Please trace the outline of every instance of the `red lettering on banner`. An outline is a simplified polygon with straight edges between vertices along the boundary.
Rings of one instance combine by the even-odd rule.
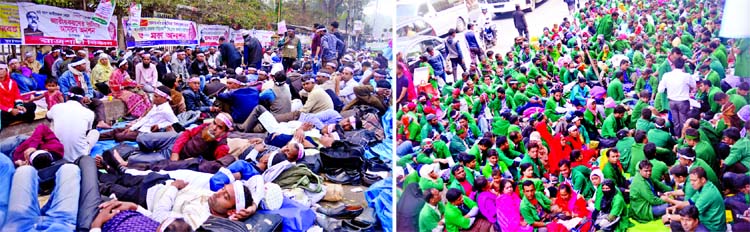
[[[60,30],[63,32],[74,33],[78,33],[78,29],[77,27],[69,26],[60,26]]]
[[[152,32],[151,34],[151,38],[156,39],[160,39],[164,37],[164,33],[162,32]]]
[[[0,26],[0,31],[9,32],[11,32],[16,33],[14,32],[19,32],[19,28],[14,26]]]

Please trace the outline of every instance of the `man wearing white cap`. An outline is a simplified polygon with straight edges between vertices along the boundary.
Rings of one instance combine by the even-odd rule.
[[[152,64],[151,57],[148,53],[142,56],[142,62],[136,65],[135,71],[136,77],[136,83],[143,85],[143,90],[150,93],[154,93],[154,88],[162,85],[158,80],[158,73],[156,67],[156,65]]]
[[[181,77],[184,79],[189,77],[191,75],[189,75],[187,67],[188,67],[187,62],[186,55],[185,51],[179,49],[176,53],[176,57],[177,59],[172,60],[170,69],[179,77]]]
[[[207,61],[210,69],[216,69],[221,66],[221,53],[218,52],[215,46],[212,46],[208,48],[208,53]]]
[[[205,113],[214,112],[218,112],[219,108],[213,106],[209,98],[200,89],[200,78],[196,77],[188,79],[188,86],[190,87],[182,91],[182,94],[184,98],[187,111],[199,111]]]
[[[62,74],[68,70],[68,66],[74,57],[76,57],[75,53],[71,50],[65,50],[64,55],[57,59],[54,64],[52,70],[52,75],[57,78],[59,78]]]
[[[259,103],[259,92],[257,88],[248,88],[244,82],[245,76],[230,76],[227,81],[227,85],[230,86],[231,91],[223,93],[217,95],[217,99],[225,103],[229,104],[232,117],[234,121],[241,122],[245,121],[250,113]]]
[[[339,56],[339,51],[345,46],[344,42],[337,38],[334,34],[328,33],[324,30],[320,31],[322,35],[321,40],[321,55],[323,63],[327,63],[331,62],[337,64],[338,64],[337,59]]]
[[[85,73],[86,68],[86,64],[85,60],[77,56],[69,65],[68,71],[62,74],[58,80],[61,92],[67,94],[74,87],[80,87],[84,92],[80,94],[83,98],[82,101],[87,107],[95,112],[94,125],[98,128],[110,128],[110,126],[105,122],[106,116],[103,103],[98,99],[94,97],[94,91],[89,77],[87,73]]]

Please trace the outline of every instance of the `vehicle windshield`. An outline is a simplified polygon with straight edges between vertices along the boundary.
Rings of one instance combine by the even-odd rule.
[[[414,4],[401,4],[397,5],[397,10],[396,15],[399,17],[405,17],[416,16],[416,7],[418,7]]]

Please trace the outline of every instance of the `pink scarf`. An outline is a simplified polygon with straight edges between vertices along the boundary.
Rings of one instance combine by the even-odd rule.
[[[520,213],[520,206],[521,200],[519,196],[514,192],[510,194],[500,194],[496,199],[496,205],[501,205],[504,207],[498,207],[497,214],[497,221],[502,231],[516,231],[529,232],[533,231],[533,227],[529,226],[521,226],[520,222],[522,219]]]

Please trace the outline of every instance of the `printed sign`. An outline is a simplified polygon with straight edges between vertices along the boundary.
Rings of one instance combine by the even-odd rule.
[[[117,46],[116,23],[110,23],[106,26],[100,24],[92,20],[95,13],[70,9],[59,8],[45,5],[41,5],[25,2],[19,2],[18,4],[20,23],[22,30],[23,45],[58,45],[81,46],[110,47]],[[112,17],[112,22],[116,22],[116,17]]]
[[[199,24],[198,28],[200,35],[200,40],[199,42],[200,46],[219,46],[219,38],[224,37],[225,39],[230,37],[230,31],[228,26],[216,25],[207,25]]]
[[[110,0],[100,0],[96,10],[95,9],[94,17],[92,17],[92,20],[104,26],[108,26],[109,23],[114,11],[114,4],[115,3]]]
[[[0,3],[0,44],[17,45],[21,45],[21,34],[18,13],[18,6],[14,3]]]
[[[141,4],[138,4],[132,1],[128,11],[129,13],[129,17],[128,25],[130,25],[130,28],[138,28],[140,27],[141,13],[142,8]]]
[[[138,47],[169,46],[194,46],[199,44],[196,23],[191,21],[156,18],[141,18],[138,28],[133,28],[128,25],[126,18],[122,22],[125,29],[125,40],[127,48]]]

